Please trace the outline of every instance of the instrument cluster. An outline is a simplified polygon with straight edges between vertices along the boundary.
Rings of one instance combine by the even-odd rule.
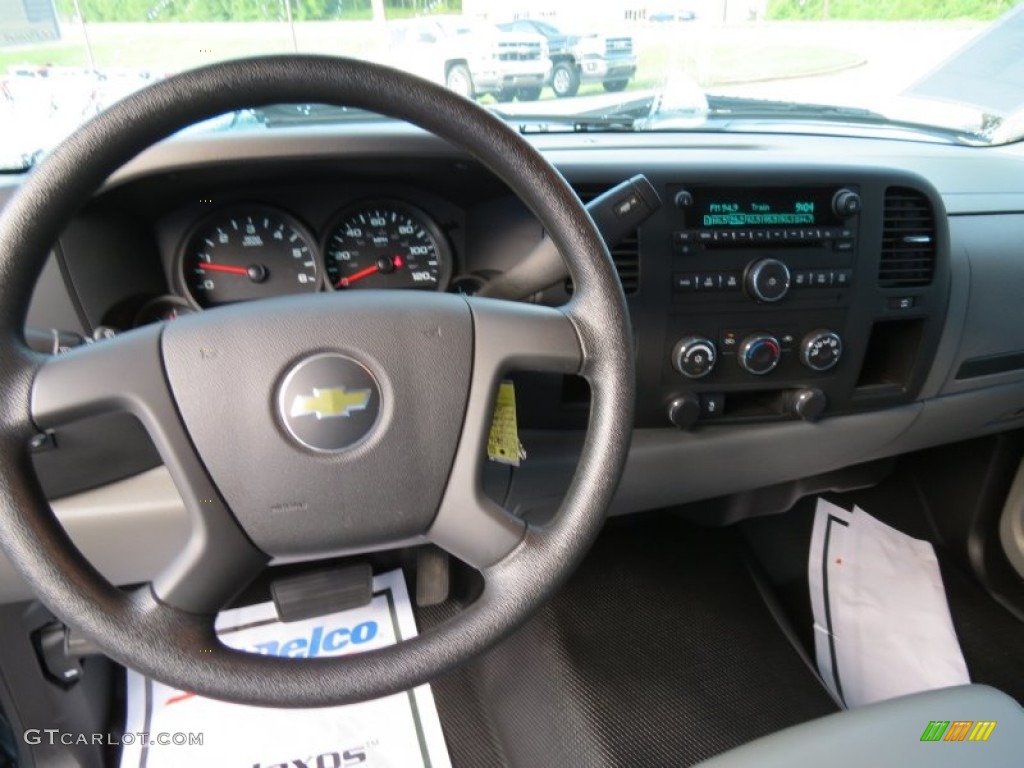
[[[236,204],[220,209],[201,219],[186,233],[177,255],[176,276],[181,292],[200,309],[241,301],[326,290],[392,289],[447,290],[453,270],[453,249],[439,226],[427,213],[405,202],[384,198],[359,201],[337,212],[319,237],[296,217],[276,206]]]

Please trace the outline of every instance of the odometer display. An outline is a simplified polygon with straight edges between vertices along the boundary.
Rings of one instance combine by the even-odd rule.
[[[320,286],[314,242],[303,226],[290,216],[274,209],[245,206],[224,210],[213,215],[198,226],[187,239],[181,258],[181,278],[188,293],[201,308],[273,296],[316,291]]]
[[[451,257],[445,240],[439,229],[426,214],[407,204],[391,201],[378,201],[359,204],[343,212],[328,232],[324,247],[325,272],[329,283],[337,290],[396,288],[444,290],[451,273]]]

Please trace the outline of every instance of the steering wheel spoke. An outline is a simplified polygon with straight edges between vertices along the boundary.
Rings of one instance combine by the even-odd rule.
[[[478,568],[487,568],[509,554],[523,538],[526,529],[523,522],[511,516],[484,494],[481,480],[491,422],[499,383],[510,370],[529,370],[573,374],[580,370],[584,358],[579,337],[568,314],[561,309],[489,299],[469,299],[474,325],[474,365],[461,440],[456,452],[448,487],[428,536],[432,541],[463,561]]]
[[[80,348],[47,360],[38,370],[32,387],[31,410],[34,423],[42,430],[55,428],[73,421],[112,412],[127,412],[137,417],[151,437],[190,515],[191,530],[188,542],[176,558],[153,583],[153,594],[162,602],[195,613],[215,613],[263,567],[269,559],[251,543],[236,522],[193,449],[166,384],[160,352],[161,327],[154,325]]]

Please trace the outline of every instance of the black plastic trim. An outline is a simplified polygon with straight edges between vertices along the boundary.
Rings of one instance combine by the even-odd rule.
[[[963,380],[1020,370],[1024,370],[1024,351],[971,358],[964,361],[958,369],[955,378],[957,380]]]

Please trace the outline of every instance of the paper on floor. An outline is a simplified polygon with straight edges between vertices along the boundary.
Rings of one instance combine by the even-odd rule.
[[[930,543],[914,539],[874,519],[858,507],[851,512],[819,499],[813,528],[808,569],[818,670],[827,684],[850,708],[919,691],[969,683],[969,676],[952,623],[935,554]]]
[[[450,764],[430,686],[361,704],[305,710],[268,709],[223,703],[170,688],[129,670],[127,679],[128,709],[126,733],[147,733],[146,744],[124,744],[121,768],[193,768],[237,766],[244,768],[324,768],[429,766],[443,768]],[[217,631],[225,645],[247,650],[293,656],[331,656],[383,647],[416,635],[416,626],[401,570],[374,577],[374,601],[366,607],[288,624],[278,623],[272,602],[223,612],[217,619]],[[176,740],[174,734],[186,734],[186,744],[147,743]],[[202,734],[202,745],[188,745],[188,734]]]

